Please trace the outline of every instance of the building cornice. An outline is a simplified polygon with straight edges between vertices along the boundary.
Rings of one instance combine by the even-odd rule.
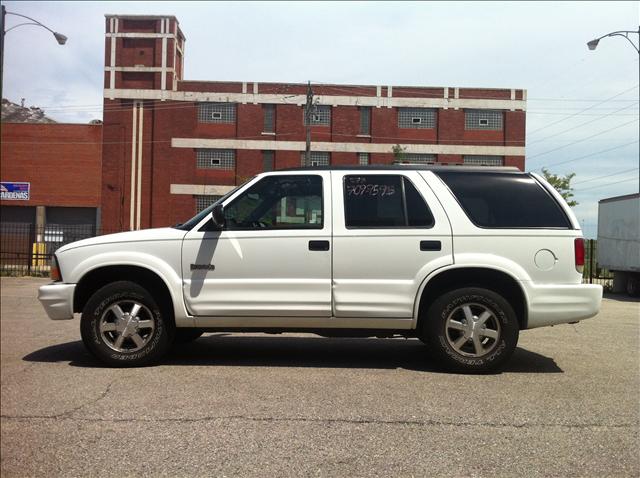
[[[514,110],[526,111],[526,100],[507,99],[465,98],[419,98],[371,96],[321,95],[314,95],[314,99],[319,104],[334,106],[367,106],[380,108],[405,107],[415,107],[465,109],[484,109]],[[161,100],[166,100],[188,102],[220,102],[264,104],[290,104],[300,106],[306,104],[306,96],[301,94],[297,95],[250,93],[231,93],[172,91],[133,89],[114,89],[110,88],[104,90],[104,97],[110,99]]]
[[[306,145],[304,141],[280,141],[232,139],[182,138],[172,138],[171,146],[175,148],[208,149],[241,149],[250,150],[305,151]],[[518,156],[525,156],[525,146],[456,145],[438,144],[421,144],[401,143],[400,145],[406,153],[413,154],[475,155]],[[392,153],[395,145],[388,143],[360,143],[338,142],[311,142],[311,151],[358,153]]]

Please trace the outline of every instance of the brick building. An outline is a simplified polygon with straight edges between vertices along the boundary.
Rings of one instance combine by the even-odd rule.
[[[133,229],[163,226],[183,221],[237,184],[261,171],[304,165],[306,85],[285,83],[189,81],[183,79],[185,39],[175,16],[106,15],[102,184],[102,225],[107,229]],[[316,85],[312,87],[314,103],[311,118],[311,164],[378,164],[394,162],[393,148],[401,149],[401,160],[422,163],[509,165],[524,169],[526,90],[502,89],[341,85]]]
[[[13,183],[28,183],[28,195],[20,199],[2,199],[1,219],[3,224],[48,225],[68,225],[81,226],[92,232],[100,222],[102,135],[102,125],[74,124],[2,123],[1,134],[1,181]]]

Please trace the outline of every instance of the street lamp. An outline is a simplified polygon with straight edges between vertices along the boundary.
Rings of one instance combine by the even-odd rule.
[[[640,30],[640,26],[638,31],[618,31],[612,32],[590,41],[587,44],[589,50],[594,50],[597,48],[599,41],[603,38],[608,37],[619,36],[623,37],[631,44],[638,54],[640,54]],[[629,37],[630,34],[635,34],[639,35],[638,41],[639,45],[638,47]],[[640,176],[639,179],[640,182]]]
[[[10,31],[21,26],[33,25],[41,27],[52,33],[59,45],[64,45],[67,40],[66,36],[58,32],[54,31],[45,25],[30,17],[20,14],[6,11],[5,5],[2,5],[1,10],[1,19],[2,23],[1,27],[0,50],[0,100],[2,97],[2,93],[4,70],[4,46],[5,34]],[[27,19],[30,22],[24,22],[16,25],[5,31],[5,19],[6,15],[12,15]]]
[[[629,37],[629,34],[636,34],[640,35],[640,26],[638,31],[617,31],[609,33],[598,38],[592,40],[587,43],[589,50],[594,50],[597,48],[599,41],[603,38],[607,37],[620,36],[626,39],[640,55],[640,50]]]

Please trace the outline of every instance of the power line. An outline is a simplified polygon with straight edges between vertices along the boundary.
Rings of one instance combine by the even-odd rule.
[[[533,159],[537,157],[542,156],[581,142],[586,141],[590,139],[620,128],[633,123],[638,122],[638,119],[636,119],[622,124],[595,134],[579,140],[577,140],[562,146],[531,156],[529,156],[529,160]]]
[[[531,110],[527,110],[526,113],[528,115],[551,116],[566,116],[568,113],[554,112],[548,112],[540,110],[541,111]],[[611,115],[616,117],[635,116],[640,116],[640,115],[636,113],[630,114],[619,114]],[[596,116],[600,117],[602,115],[600,114],[580,113],[573,116]]]
[[[595,177],[587,180],[581,181],[575,183],[571,185],[574,186],[578,184],[582,184],[588,182],[594,181],[595,180],[607,178],[613,176],[638,170],[638,168],[637,167],[626,170],[602,176]]]
[[[527,98],[527,101],[539,101],[562,102],[598,102],[603,100],[601,99],[588,99],[566,98]],[[633,99],[621,99],[617,100],[609,100],[609,102],[627,102],[636,101]]]
[[[618,181],[603,184],[579,190],[578,192],[582,192],[602,187],[623,183],[631,181],[638,181],[638,177],[632,177],[634,178],[630,178]]]
[[[611,100],[610,98],[604,99],[559,98],[540,98],[530,97],[525,100],[528,101],[574,102],[599,102],[599,104],[610,101],[615,102],[627,102],[636,101],[633,99],[629,99]],[[103,103],[93,103],[91,104],[79,104],[51,105],[39,106],[40,109],[54,110],[59,111],[65,109],[82,109],[89,108],[93,110],[103,109]],[[314,82],[315,85],[341,92],[349,93],[352,96],[369,96],[367,95],[354,95],[354,90],[347,87],[341,87],[337,85],[326,84]],[[430,88],[429,87],[417,86],[415,87],[392,87],[394,91],[414,93],[416,89]],[[167,103],[181,100],[143,100],[147,103],[152,103],[167,104]],[[304,86],[299,84],[293,85],[288,85],[284,84],[279,90],[279,94],[282,94],[283,90],[287,90],[295,86]],[[494,96],[492,97],[485,97],[480,99],[487,99],[507,100],[511,99],[504,96]],[[354,88],[374,88],[376,87],[363,85],[365,86],[354,85]],[[425,98],[440,99],[441,95],[425,97]],[[304,96],[306,93],[299,93],[292,96]],[[188,102],[189,103],[198,103],[198,101]],[[443,87],[437,87],[436,89],[440,89]],[[373,95],[369,97],[377,97]],[[131,107],[124,107],[128,109]]]
[[[548,167],[553,166],[558,166],[564,164],[582,159],[584,159],[615,150],[620,149],[629,145],[639,143],[639,140],[634,141],[617,146],[600,151],[592,153],[561,162],[554,163],[550,163],[541,167],[537,170]]]
[[[581,127],[603,119],[616,113],[636,106],[638,102],[632,104],[619,109],[611,113],[605,114],[599,117],[588,121],[572,127],[563,131],[554,134],[528,143],[529,145],[548,140],[549,139],[561,135],[565,133]]]
[[[567,120],[575,116],[580,113],[587,111],[599,105],[607,102],[631,91],[638,88],[638,84],[631,88],[615,95],[611,97],[597,103],[569,116],[568,117],[549,124],[531,132],[530,134],[533,134],[537,132],[545,129],[559,123]]]
[[[471,140],[465,139],[447,139],[437,143],[435,138],[416,137],[379,136],[373,135],[367,136],[372,140],[389,140],[391,145],[397,143],[404,144],[413,141],[417,144],[438,146],[447,145],[483,145],[499,147],[504,146],[518,146],[525,147],[525,140],[502,140],[486,139],[488,140],[476,139]],[[131,140],[124,140],[122,141],[107,141],[103,142],[79,141],[44,142],[36,141],[2,141],[6,144],[37,144],[41,145],[64,144],[130,144]],[[230,138],[209,138],[212,139],[232,139],[263,140],[266,138],[261,135],[250,135]],[[357,138],[357,135],[352,134],[331,132],[330,135],[333,137]],[[299,135],[301,132],[292,132],[290,133],[277,133],[276,138]],[[172,140],[149,140],[142,143],[166,143]],[[609,141],[612,139],[602,138],[601,141]],[[584,141],[581,139],[574,142]],[[333,142],[331,141],[319,141],[322,142]],[[569,137],[568,141],[573,141]],[[593,139],[595,142],[599,139]],[[23,124],[21,123],[12,123],[15,124]],[[272,134],[269,138],[273,138]]]

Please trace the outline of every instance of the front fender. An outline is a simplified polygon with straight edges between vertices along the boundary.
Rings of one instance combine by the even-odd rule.
[[[99,268],[114,266],[131,266],[146,269],[156,274],[166,285],[172,300],[176,324],[188,322],[192,326],[194,321],[188,315],[182,299],[182,277],[176,272],[181,270],[180,263],[179,250],[176,257],[172,258],[173,265],[155,255],[139,251],[104,251],[95,253],[88,257],[73,259],[73,250],[61,254],[61,259],[71,265],[67,267],[63,278],[66,283],[77,283],[87,274]]]

